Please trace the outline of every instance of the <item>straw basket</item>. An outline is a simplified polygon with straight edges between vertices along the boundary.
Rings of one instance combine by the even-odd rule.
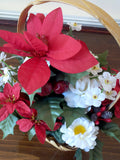
[[[19,18],[17,27],[17,31],[20,33],[22,33],[25,29],[25,24],[28,14],[28,12],[32,6],[41,4],[49,2],[58,2],[72,5],[87,12],[96,18],[105,26],[115,39],[120,47],[120,28],[116,22],[103,10],[97,6],[93,4],[92,3],[85,0],[36,0],[32,2],[28,4],[28,5],[22,12]],[[47,142],[51,144],[60,150],[65,151],[69,151],[76,150],[76,148],[71,147],[65,144],[64,145],[58,144],[54,138],[50,136],[46,138],[46,142]],[[120,97],[120,93],[118,93],[118,95],[115,101],[110,105],[109,109],[111,109],[113,106],[117,101]]]

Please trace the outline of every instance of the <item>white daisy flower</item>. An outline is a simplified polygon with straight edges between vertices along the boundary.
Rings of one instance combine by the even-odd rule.
[[[101,85],[105,91],[111,92],[110,91],[113,89],[111,88],[115,88],[116,84],[116,78],[113,76],[108,72],[104,72],[103,75],[98,76],[99,82],[100,80]]]
[[[99,74],[98,73],[102,72],[102,68],[100,68],[100,64],[98,62],[98,64],[87,70],[87,71],[91,73],[95,76]]]
[[[67,128],[66,126],[66,122],[64,125],[63,124],[60,130],[63,133],[62,138],[65,142],[67,144],[72,147],[74,147],[82,149],[86,151],[87,153],[90,149],[94,149],[95,145],[96,147],[96,143],[95,139],[96,140],[99,128],[95,126],[94,122],[90,121],[86,118],[80,117],[82,118],[79,118],[75,119],[71,125]]]
[[[87,91],[85,95],[86,99],[86,100],[85,104],[91,106],[93,105],[95,107],[100,107],[102,101],[105,100],[105,94],[103,93],[101,93],[101,89],[96,87],[94,88],[89,88],[91,89]]]
[[[75,22],[73,23],[69,23],[67,24],[71,27],[72,31],[76,30],[74,31],[80,31],[82,29],[82,25]]]
[[[110,100],[115,100],[116,96],[117,96],[117,92],[113,90],[109,92],[108,91],[104,91],[106,98]]]

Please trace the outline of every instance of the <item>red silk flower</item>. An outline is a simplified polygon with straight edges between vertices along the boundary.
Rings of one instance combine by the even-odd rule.
[[[77,73],[82,72],[90,68],[98,63],[96,59],[91,55],[87,47],[84,42],[80,41],[78,41],[67,35],[62,34],[61,32],[63,25],[63,18],[61,8],[58,8],[50,12],[45,18],[43,14],[39,14],[35,15],[31,14],[27,23],[27,31],[23,32],[23,34],[19,33],[12,33],[8,31],[0,30],[0,37],[9,43],[3,46],[5,47],[0,47],[0,50],[8,53],[15,54],[26,57],[31,57],[31,59],[30,59],[21,65],[18,71],[18,79],[21,84],[26,91],[30,94],[34,92],[37,89],[45,85],[48,80],[49,80],[50,76],[50,70],[47,64],[46,60],[50,61],[50,65],[54,67],[55,68],[67,73]]]
[[[35,129],[36,135],[39,141],[43,144],[45,142],[46,134],[46,130],[52,131],[51,130],[44,121],[40,120],[37,120],[35,119],[37,115],[37,111],[34,108],[30,109],[26,104],[25,106],[21,107],[23,106],[18,107],[17,110],[19,114],[23,117],[26,117],[24,118],[23,118],[17,121],[16,124],[20,126],[19,127],[20,131],[24,132],[28,132],[34,125]]]
[[[13,86],[12,86],[8,83],[6,83],[2,94],[2,92],[0,92],[0,104],[2,107],[0,110],[0,121],[2,121],[8,117],[8,115],[13,113],[14,111],[18,106],[18,105],[22,106],[20,105],[24,105],[24,102],[23,102],[19,100],[20,92],[21,88],[19,84],[17,83]]]

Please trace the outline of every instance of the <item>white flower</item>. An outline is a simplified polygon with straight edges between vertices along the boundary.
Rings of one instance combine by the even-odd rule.
[[[99,128],[95,126],[94,122],[90,121],[86,118],[80,117],[82,118],[79,118],[75,119],[71,125],[67,128],[66,127],[66,123],[63,125],[62,126],[60,130],[63,133],[62,138],[65,142],[67,144],[70,146],[79,148],[85,150],[87,153],[90,149],[94,149],[95,145],[96,145],[96,141],[94,140],[96,140]]]
[[[90,88],[90,79],[87,77],[86,77],[79,79],[76,83],[74,88],[70,83],[69,87],[70,91],[69,89],[68,91],[63,93],[65,100],[66,101],[68,106],[71,107],[76,107],[85,108],[89,107],[85,104],[85,98],[84,93],[85,95],[86,90]]]
[[[89,104],[84,103],[86,102],[86,92],[92,88],[95,88],[99,86],[99,82],[98,84],[97,80],[93,79],[94,80],[90,80],[88,76],[86,76],[82,78],[77,81],[76,82],[75,87],[73,87],[70,83],[69,88],[69,90],[68,91],[63,93],[65,100],[66,101],[68,106],[70,107],[74,107],[87,108],[91,105]]]
[[[73,32],[75,30],[76,31],[80,31],[82,29],[82,25],[81,24],[77,24],[76,22],[72,23],[68,23],[68,26],[69,24]]]
[[[107,72],[104,72],[103,75],[98,76],[99,82],[100,80],[101,85],[105,91],[111,92],[110,91],[113,89],[111,88],[115,88],[116,84],[116,78],[113,76],[109,74],[111,73]]]
[[[3,67],[5,68],[1,68],[1,71],[2,69],[4,74],[0,77],[0,82],[1,80],[0,84],[2,85],[8,82],[9,80],[11,83],[12,79],[12,76],[15,75],[16,75],[16,73],[12,71],[7,67]],[[11,66],[12,69],[14,69],[16,68]],[[16,83],[15,81],[14,83]],[[13,80],[14,80],[14,79],[13,78]]]
[[[100,68],[100,64],[98,62],[98,64],[87,70],[89,72],[93,74],[94,76],[101,72],[102,72],[102,68]]]
[[[91,106],[93,105],[95,107],[100,107],[101,103],[105,98],[105,94],[103,93],[101,93],[101,89],[100,89],[97,87],[93,88],[89,88],[91,89],[87,91],[85,95],[86,99],[86,100],[85,104]]]
[[[115,100],[117,93],[117,92],[113,90],[109,92],[108,91],[104,91],[106,98],[110,100]]]
[[[5,61],[7,56],[4,52],[1,52],[0,55],[0,62],[4,68],[4,66],[5,66],[3,62],[1,61]]]

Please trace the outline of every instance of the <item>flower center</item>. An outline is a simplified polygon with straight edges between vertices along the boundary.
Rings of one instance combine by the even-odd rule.
[[[81,125],[79,125],[75,127],[74,130],[74,134],[77,135],[81,133],[82,134],[84,134],[86,131],[85,127]]]
[[[93,99],[97,99],[98,98],[97,95],[93,95]]]
[[[110,82],[107,78],[105,81],[105,84],[110,84]]]
[[[73,25],[73,26],[77,26],[77,25],[76,21]]]
[[[99,68],[97,66],[93,66],[92,69],[93,70],[98,70]]]

